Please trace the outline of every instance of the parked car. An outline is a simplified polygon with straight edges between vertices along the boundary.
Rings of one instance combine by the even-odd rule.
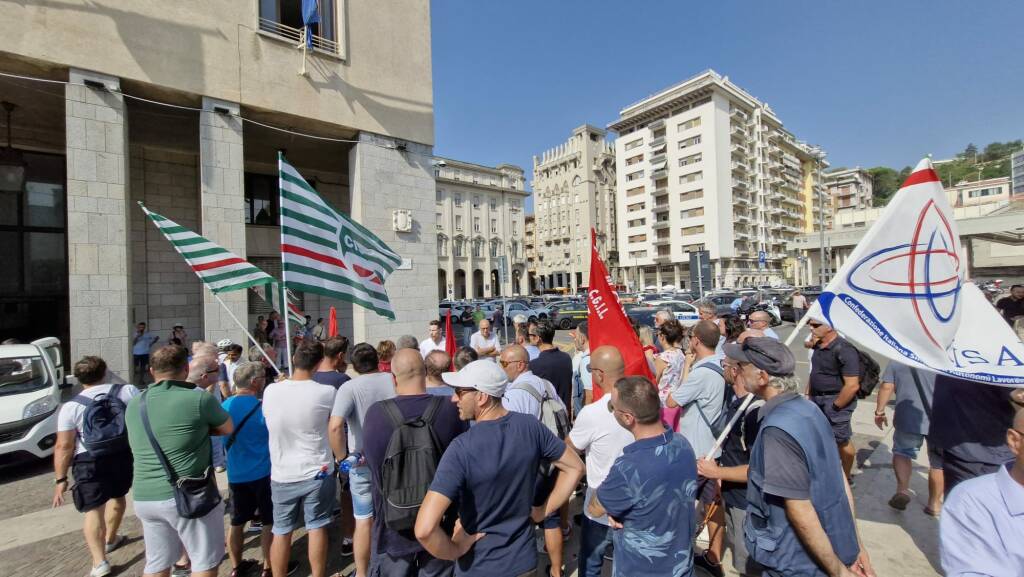
[[[656,307],[644,305],[633,305],[626,308],[626,313],[628,317],[643,326],[654,327],[654,319],[655,315],[660,309]]]
[[[11,461],[46,458],[52,455],[56,439],[57,413],[61,400],[61,389],[68,386],[64,374],[60,341],[52,336],[28,344],[0,345],[0,461]]]
[[[586,304],[572,303],[568,303],[557,304],[552,307],[555,312],[555,316],[558,328],[565,330],[574,329],[578,326],[580,322],[587,320],[588,308]]]
[[[706,295],[703,300],[712,302],[716,307],[716,315],[722,316],[734,313],[731,307],[732,302],[736,299],[740,297],[740,295],[736,293],[717,293]]]
[[[535,305],[532,307],[527,307],[521,303],[517,302],[509,302],[505,316],[506,322],[509,324],[516,315],[521,314],[527,317],[528,321],[532,321],[542,319],[553,318],[552,309],[548,306]]]
[[[779,301],[778,306],[781,320],[797,323],[800,319],[796,315],[792,305],[792,294]],[[815,302],[822,292],[818,291],[805,291],[801,291],[806,298],[808,308]]]
[[[666,309],[672,312],[677,320],[685,327],[691,327],[697,324],[700,320],[698,312],[695,306],[689,303],[678,300],[668,300],[664,301],[652,301],[646,304],[658,310],[662,310]]]

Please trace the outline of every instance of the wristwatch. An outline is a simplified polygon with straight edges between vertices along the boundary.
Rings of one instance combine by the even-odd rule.
[[[54,485],[58,485],[62,483],[66,483],[68,480],[68,478],[69,477],[65,476],[54,480]]]
[[[885,416],[886,413],[884,409],[880,412],[875,412],[874,414],[876,417]]]

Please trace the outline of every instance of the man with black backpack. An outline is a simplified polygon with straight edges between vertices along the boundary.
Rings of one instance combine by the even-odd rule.
[[[442,455],[452,441],[469,427],[459,419],[458,410],[449,398],[427,393],[425,365],[419,351],[412,349],[404,349],[397,352],[392,360],[396,397],[374,403],[366,413],[364,421],[363,453],[371,474],[374,508],[372,550],[370,574],[394,577],[451,576],[455,568],[452,561],[436,559],[428,553],[416,539],[413,530],[419,507],[429,488]],[[446,531],[451,532],[455,521],[454,506],[443,522]]]
[[[811,366],[808,389],[808,397],[825,415],[833,431],[845,475],[850,479],[856,453],[852,438],[851,418],[856,407],[858,394],[861,388],[861,358],[858,349],[844,339],[827,323],[814,319],[807,322],[816,341],[811,358]]]
[[[75,483],[71,491],[76,509],[85,515],[83,530],[92,561],[91,577],[102,577],[111,573],[111,567],[105,555],[124,545],[126,538],[117,534],[125,509],[125,496],[132,485],[132,456],[128,443],[124,417],[128,401],[140,392],[135,386],[124,384],[102,384],[108,367],[101,357],[85,356],[74,365],[73,373],[83,387],[81,392],[61,407],[58,417],[57,438],[54,454],[55,485],[53,507],[64,504],[64,494],[68,489],[68,472],[70,467]]]

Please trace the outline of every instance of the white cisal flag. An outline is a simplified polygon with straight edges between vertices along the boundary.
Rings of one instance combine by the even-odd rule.
[[[828,321],[836,330],[857,344],[899,362],[940,373],[984,383],[1013,387],[1024,387],[1024,346],[974,283],[966,280],[967,264],[951,208],[938,176],[927,158],[923,159],[858,245],[808,313],[811,318]]]

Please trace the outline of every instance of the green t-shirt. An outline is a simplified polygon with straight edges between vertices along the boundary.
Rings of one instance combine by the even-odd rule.
[[[211,444],[209,430],[225,423],[229,417],[214,396],[196,388],[193,384],[177,381],[161,381],[150,386],[145,393],[149,421],[155,437],[172,468],[179,477],[201,477],[211,464]],[[142,422],[139,405],[143,395],[138,395],[129,402],[125,417],[129,441],[134,460],[133,497],[135,501],[161,501],[173,498],[172,487],[150,442]]]
[[[480,309],[473,311],[472,316],[474,323],[478,326],[480,322],[486,318],[486,313]]]

